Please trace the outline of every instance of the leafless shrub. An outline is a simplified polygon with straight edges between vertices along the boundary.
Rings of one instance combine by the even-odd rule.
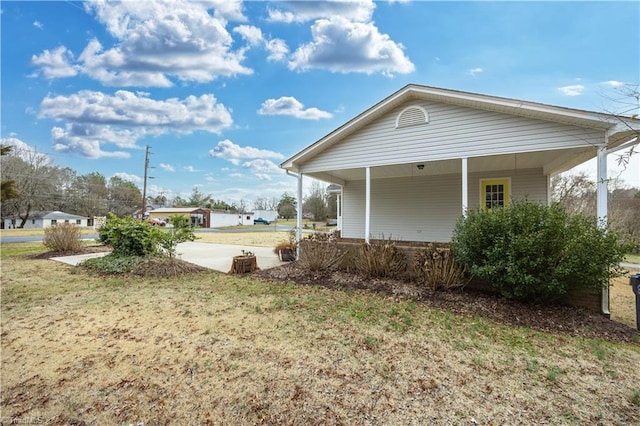
[[[332,271],[338,268],[347,252],[340,248],[332,234],[319,233],[315,233],[303,239],[300,243],[300,252],[299,265],[303,268],[312,272]]]
[[[296,229],[294,228],[288,232],[288,236],[287,240],[284,240],[280,242],[274,247],[273,252],[278,255],[280,255],[280,252],[284,250],[290,250],[295,251],[297,247],[297,240]]]
[[[80,240],[81,232],[79,227],[70,223],[61,223],[45,228],[45,233],[43,245],[52,251],[57,252],[80,252],[82,244]]]
[[[353,260],[353,263],[358,272],[369,278],[400,278],[407,273],[407,262],[405,254],[398,248],[396,242],[390,236],[387,240],[383,238],[379,240],[372,240],[369,244],[364,243],[360,246],[358,251]]]
[[[426,247],[416,250],[414,256],[414,267],[418,280],[424,284],[428,291],[445,290],[453,288],[462,287],[467,284],[469,280],[465,275],[465,270],[455,260],[453,253],[449,247],[437,247],[434,243],[429,243]]]

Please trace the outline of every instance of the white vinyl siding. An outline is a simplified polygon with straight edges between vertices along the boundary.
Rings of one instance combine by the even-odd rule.
[[[461,213],[461,174],[378,179],[371,180],[371,237],[375,239],[382,237],[405,241],[446,242],[450,241],[457,220]],[[479,181],[486,178],[507,177],[511,179],[511,197],[547,203],[547,179],[542,173],[542,169],[515,170],[486,173],[474,173],[469,175],[469,198],[470,208],[477,208],[479,204]],[[365,195],[365,180],[349,181],[343,188],[343,212],[342,237],[364,239]]]
[[[401,164],[418,161],[431,161],[457,158],[540,151],[572,147],[595,146],[603,141],[603,130],[588,129],[546,121],[434,102],[415,101],[393,110],[368,126],[347,137],[338,144],[332,146],[300,166],[304,173],[345,168],[355,168],[391,164]],[[396,122],[399,112],[412,105],[423,107],[429,115],[429,124],[396,128]]]
[[[445,175],[418,178],[397,178],[372,180],[371,193],[372,204],[371,209],[371,235],[373,239],[383,237],[406,241],[450,241],[451,232],[461,211],[460,202],[461,175]],[[364,220],[365,206],[364,181],[353,181],[344,186],[342,236],[348,238],[364,238]]]

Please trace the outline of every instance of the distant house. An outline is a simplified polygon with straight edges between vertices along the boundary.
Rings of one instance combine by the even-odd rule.
[[[44,228],[61,223],[71,223],[83,227],[87,227],[89,218],[87,217],[71,214],[59,211],[40,211],[31,213],[24,225],[24,229],[31,228]],[[21,225],[22,219],[16,216],[5,217],[3,225],[5,229],[15,228]]]
[[[160,205],[149,204],[145,206],[145,211],[143,215],[142,209],[138,209],[133,212],[132,215],[133,217],[138,219],[147,218],[149,217],[149,213],[153,210],[158,208],[162,208],[162,206]]]
[[[190,217],[192,225],[196,227],[210,228],[210,216],[211,210],[202,208],[190,207],[169,208],[165,207],[161,207],[148,211],[149,219],[159,219],[167,221],[170,221],[172,216],[182,215]]]
[[[244,225],[253,225],[254,213],[248,212],[243,213],[237,212],[233,212],[226,210],[215,210],[211,212],[211,227],[214,228],[226,227]]]

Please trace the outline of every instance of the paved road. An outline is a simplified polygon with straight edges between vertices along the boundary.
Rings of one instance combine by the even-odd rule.
[[[14,237],[0,237],[0,243],[28,242],[39,242],[43,240],[43,236],[16,236]],[[98,234],[88,234],[81,237],[82,240],[93,240],[98,238]]]

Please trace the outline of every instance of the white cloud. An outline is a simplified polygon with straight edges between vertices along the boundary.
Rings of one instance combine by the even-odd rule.
[[[188,172],[192,173],[201,171],[197,169],[190,165],[188,166],[184,166],[183,169]]]
[[[108,153],[100,149],[102,143],[112,143],[121,148],[137,148],[136,142],[141,138],[148,135],[160,135],[172,132],[180,134],[190,134],[196,131],[205,131],[211,133],[219,133],[233,122],[229,111],[210,94],[204,94],[199,97],[189,96],[182,100],[175,98],[156,100],[150,98],[148,93],[139,92],[135,93],[121,90],[112,95],[99,92],[85,90],[68,96],[48,96],[41,101],[39,117],[67,122],[65,128],[55,127],[52,131],[55,149],[59,151],[76,152],[91,158],[99,158],[103,156],[129,157],[123,153]]]
[[[268,61],[280,61],[284,59],[289,52],[289,50],[285,41],[281,39],[268,39],[264,38],[262,32],[258,27],[246,25],[241,25],[232,30],[236,33],[240,34],[245,41],[251,46],[263,46],[268,53]]]
[[[477,67],[476,68],[470,69],[467,72],[467,74],[474,77],[478,74],[479,74],[483,72],[483,68]]]
[[[305,22],[321,18],[340,16],[351,21],[365,22],[370,20],[376,7],[374,2],[370,0],[355,1],[349,0],[330,0],[326,1],[284,1],[276,3],[279,8],[270,8],[268,13],[270,21],[287,23],[300,22]]]
[[[603,82],[603,84],[613,87],[621,87],[626,85],[626,83],[614,80],[611,80]]]
[[[33,55],[31,61],[32,65],[40,67],[43,76],[48,79],[70,77],[78,75],[78,68],[70,63],[73,59],[72,52],[63,46],[61,46],[52,51],[45,50],[39,55]]]
[[[284,40],[280,39],[272,39],[265,42],[265,47],[269,53],[267,59],[271,61],[280,61],[286,58],[286,56],[289,52],[288,46]]]
[[[21,140],[14,137],[8,138],[0,138],[0,145],[13,147],[10,154],[20,158],[25,161],[30,162],[34,161],[43,164],[51,164],[52,162],[50,158],[46,154],[39,152],[36,148]]]
[[[241,35],[243,39],[244,39],[250,44],[255,46],[260,44],[263,42],[263,38],[262,31],[258,27],[247,25],[241,25],[233,29],[233,31]]]
[[[248,169],[259,179],[262,180],[272,180],[271,174],[277,174],[284,173],[284,170],[280,169],[276,164],[269,160],[263,159],[256,159],[251,161],[245,162],[241,166]]]
[[[112,176],[117,177],[125,181],[126,181],[134,183],[142,183],[144,179],[136,175],[123,172],[118,172]]]
[[[248,146],[242,147],[227,139],[219,142],[216,147],[210,150],[209,154],[214,157],[224,159],[235,165],[239,165],[241,159],[265,159],[269,158],[280,159],[285,158],[282,154],[268,150],[264,150]]]
[[[101,144],[106,141],[93,135],[79,134],[76,133],[75,126],[71,125],[67,125],[65,129],[56,126],[51,129],[51,136],[54,150],[58,152],[77,153],[85,157],[93,159],[106,158],[130,158],[130,153],[122,151],[105,151],[101,149]]]
[[[41,22],[36,20],[36,21],[33,22],[33,26],[37,28],[42,29],[44,28],[44,26]]]
[[[170,172],[175,172],[175,171],[174,167],[169,164],[161,163],[160,162],[159,167],[165,171]]]
[[[283,115],[292,116],[297,118],[315,120],[332,117],[331,113],[314,108],[310,108],[304,109],[304,105],[295,98],[283,96],[278,99],[267,99],[258,111],[259,114],[264,115]]]
[[[231,1],[219,0],[200,2],[182,0],[174,1],[151,1],[109,2],[101,0],[85,3],[85,9],[102,23],[115,41],[114,45],[105,48],[98,39],[90,40],[74,65],[78,71],[109,86],[167,87],[173,85],[172,79],[183,81],[209,82],[221,76],[251,75],[252,70],[242,65],[246,48],[233,49],[233,39],[225,27],[229,20],[246,22],[242,12],[242,2],[238,0]],[[48,78],[69,77],[69,74],[49,72]],[[32,62],[43,69],[43,74],[48,75],[44,68],[47,63],[42,60]]]
[[[569,96],[578,96],[583,94],[585,87],[582,85],[568,85],[570,86],[559,87],[557,90],[564,95]]]
[[[329,19],[321,19],[316,21],[311,28],[313,41],[298,48],[293,54],[289,63],[289,68],[293,70],[305,70],[313,68],[319,68],[341,73],[357,72],[369,74],[380,72],[386,75],[392,75],[396,73],[409,73],[414,71],[415,66],[404,54],[402,45],[391,40],[388,35],[380,33],[377,27],[372,23],[352,22],[340,16],[335,16]]]

